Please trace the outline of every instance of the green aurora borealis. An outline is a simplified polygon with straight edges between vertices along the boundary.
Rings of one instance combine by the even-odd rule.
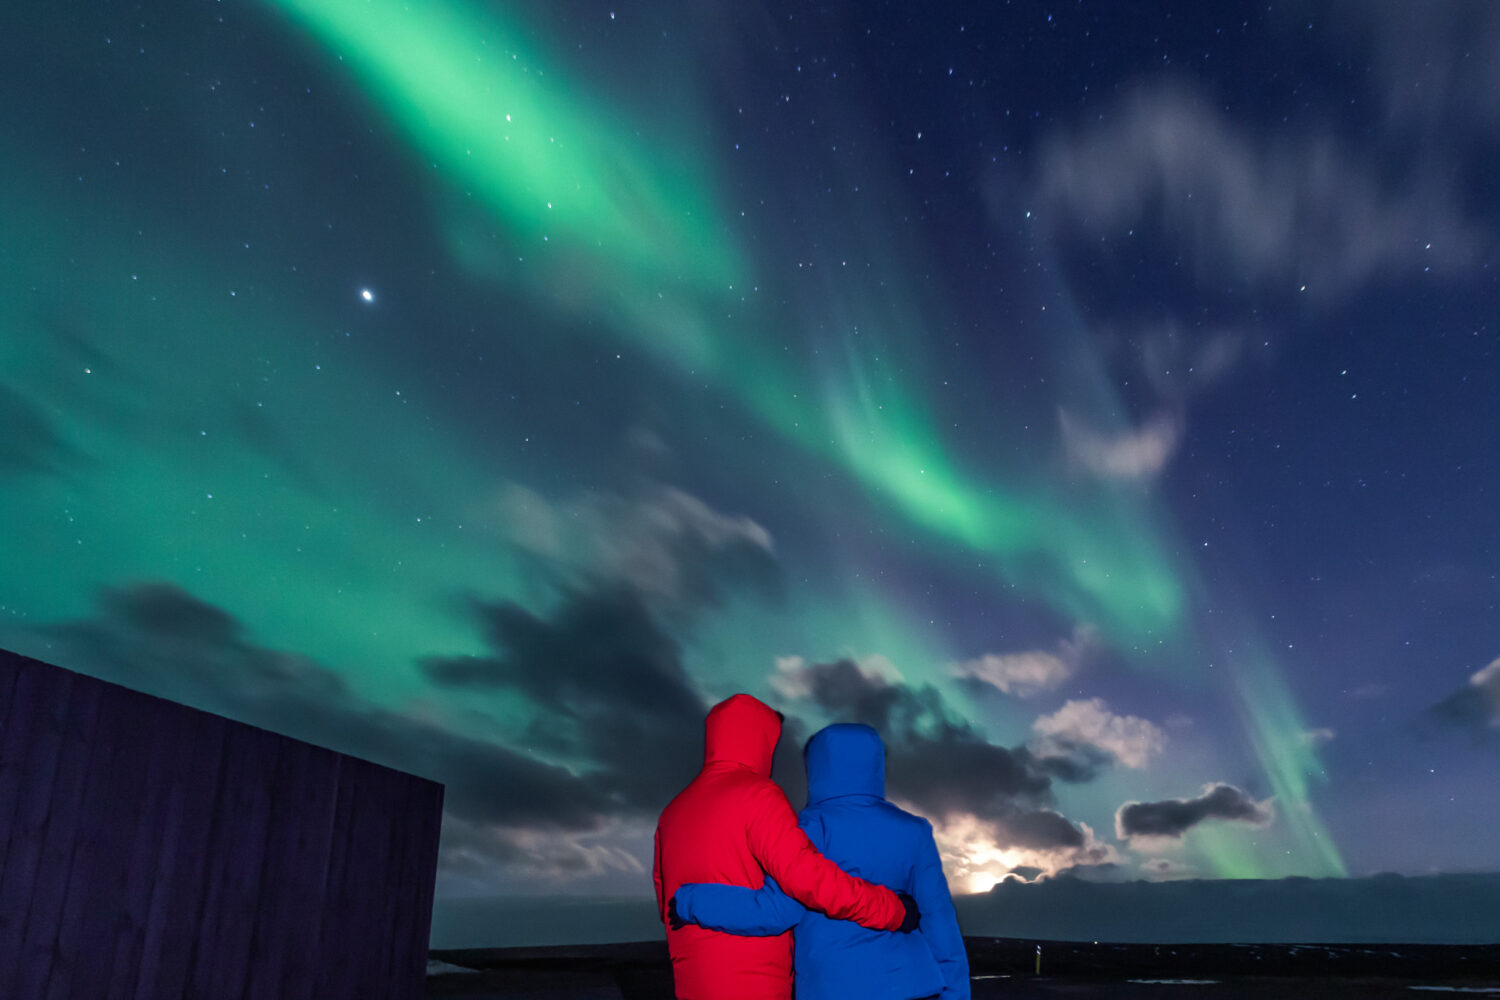
[[[513,45],[502,23],[457,4],[424,8],[419,18],[399,5],[306,2],[280,4],[356,65],[365,86],[439,176],[452,176],[521,245],[543,255],[541,285],[581,286],[582,307],[601,312],[599,326],[709,383],[797,445],[836,461],[915,525],[966,547],[1013,562],[1035,553],[1044,557],[1052,598],[1072,612],[1097,616],[1131,639],[1176,625],[1181,591],[1144,517],[1126,509],[1114,520],[1104,511],[1070,512],[1067,503],[970,481],[949,457],[929,415],[898,378],[877,382],[866,374],[858,356],[822,372],[821,384],[804,384],[764,345],[769,316],[726,329],[711,317],[733,301],[733,286],[759,283],[729,235],[729,213],[712,205],[713,179],[690,175],[661,144],[628,139],[604,106],[566,98],[575,88]],[[855,328],[876,329],[886,302],[848,316]],[[902,331],[905,341],[924,339],[919,328]]]
[[[108,57],[90,40],[53,69],[48,100],[1,122],[0,416],[14,432],[0,450],[0,644],[77,669],[110,674],[79,635],[110,634],[110,595],[140,584],[169,585],[238,622],[230,647],[285,656],[287,676],[326,676],[347,702],[515,752],[584,781],[594,765],[577,741],[592,712],[522,685],[443,686],[437,663],[482,662],[515,637],[482,617],[504,603],[558,629],[580,594],[637,589],[685,683],[706,701],[740,690],[794,700],[797,665],[846,661],[927,706],[912,739],[950,728],[1040,757],[1033,722],[1062,705],[1102,697],[1112,711],[1089,779],[1055,781],[1045,802],[1133,878],[1159,846],[1176,876],[1346,876],[1347,825],[1326,815],[1325,711],[1303,707],[1314,678],[1267,609],[1284,604],[1246,541],[1244,580],[1225,579],[1218,547],[1181,508],[1201,487],[1093,472],[1067,453],[1064,420],[1119,442],[1143,422],[1142,378],[1120,379],[1124,320],[1101,305],[1122,274],[1075,263],[1097,248],[1059,222],[1030,171],[1088,118],[1062,104],[1023,123],[956,97],[919,130],[895,85],[876,87],[880,51],[853,40],[842,78],[814,53],[838,50],[841,20],[784,23],[711,9],[675,14],[433,0],[265,0],[195,17],[136,56],[130,28],[111,28]],[[629,891],[650,809],[613,787],[620,811],[580,834],[609,858],[576,879],[485,861],[495,891]],[[1202,822],[1174,843],[1134,847],[1112,829],[1122,803],[1189,799],[1214,782],[1231,783],[1274,811],[1273,822]],[[1024,691],[958,677],[981,658],[1054,664],[1061,673]],[[1204,462],[1203,494],[1232,493],[1209,445],[1189,434],[1177,463]],[[204,679],[154,691],[232,714]],[[1108,748],[1143,730],[1158,740],[1143,766]],[[1257,324],[1293,311],[1253,288]],[[1417,864],[1405,853],[1372,849],[1359,866]],[[93,146],[78,141],[95,120],[115,120]],[[838,713],[801,702],[809,729]],[[794,84],[745,69],[779,61]],[[68,30],[55,18],[34,29],[40,41]],[[973,888],[1004,873],[974,862]],[[1265,360],[1222,379],[1261,379]],[[1027,844],[1021,868],[1053,850]],[[800,130],[828,126],[818,148]]]

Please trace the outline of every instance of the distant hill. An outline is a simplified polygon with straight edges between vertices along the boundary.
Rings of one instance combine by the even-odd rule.
[[[987,893],[955,898],[961,929],[967,937],[1086,942],[1157,943],[1327,943],[1500,944],[1500,873],[1409,877],[1386,875],[1352,879],[1206,880],[1159,882],[1097,882],[1065,877],[1037,883],[1004,882]],[[653,901],[647,898],[533,897],[439,899],[434,910],[432,945],[438,949],[516,947],[649,941],[662,937]]]
[[[1002,882],[987,893],[956,898],[961,927],[966,936],[1078,941],[1203,943],[1266,942],[1481,944],[1500,943],[1500,873],[1408,877],[1389,875],[1347,879],[1195,880],[1160,882],[1098,882],[1066,877],[1036,883]]]

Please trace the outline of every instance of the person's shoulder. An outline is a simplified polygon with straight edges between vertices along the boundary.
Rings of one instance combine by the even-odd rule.
[[[721,805],[728,807],[737,802],[754,805],[782,803],[789,807],[785,794],[777,784],[769,778],[747,770],[739,770],[716,776],[711,786],[705,789],[707,795]]]
[[[744,771],[736,775],[736,779],[739,785],[747,794],[762,797],[774,798],[787,801],[785,793],[772,779],[749,771]]]
[[[701,774],[691,781],[674,795],[663,808],[662,816],[674,810],[690,807],[689,803],[702,796],[704,787]]]
[[[912,833],[931,835],[932,831],[932,824],[925,818],[902,809],[888,801],[883,801],[882,806],[895,821],[910,829]]]

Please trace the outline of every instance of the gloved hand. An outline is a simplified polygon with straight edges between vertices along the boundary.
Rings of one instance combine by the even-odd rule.
[[[669,899],[668,908],[668,920],[670,925],[673,930],[679,930],[686,926],[686,922],[681,917],[678,913],[675,894]]]
[[[898,933],[909,933],[918,928],[921,916],[914,897],[905,892],[898,892],[897,895],[905,910],[905,914],[901,925],[898,929]]]

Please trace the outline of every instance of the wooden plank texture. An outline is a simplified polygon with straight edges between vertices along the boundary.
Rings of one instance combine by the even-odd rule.
[[[81,810],[103,690],[81,680],[72,686],[72,695],[57,720],[61,730],[56,745],[56,764],[49,783],[31,785],[32,801],[25,804],[39,821],[34,828],[38,847],[32,859],[10,859],[22,881],[29,880],[23,904],[26,920],[18,957],[17,996],[32,998],[43,997],[46,979],[53,968],[57,934],[78,831],[77,818]]]
[[[0,997],[65,1000],[415,1000],[423,994],[443,791],[436,783],[0,650]]]
[[[186,726],[183,753],[174,769],[163,837],[155,871],[140,972],[135,994],[136,1000],[177,1000],[188,995],[187,984],[199,931],[198,918],[208,886],[208,866],[213,820],[224,800],[220,781],[227,738],[232,724],[226,719],[197,712]]]
[[[137,804],[148,776],[145,768],[147,744],[135,730],[145,696],[122,690],[102,696],[92,728],[89,761],[72,835],[71,858],[59,916],[52,938],[52,967],[39,998],[65,1000],[72,996],[100,996],[106,991],[112,953],[104,946],[128,904],[124,891],[129,837],[138,814]]]
[[[311,972],[317,958],[310,949],[319,932],[319,918],[326,906],[327,874],[334,828],[336,798],[327,793],[337,780],[338,755],[316,747],[297,745],[281,755],[277,776],[278,793],[270,816],[269,848],[263,874],[262,906],[257,913],[248,997],[254,1000],[310,1000],[314,996]]]
[[[8,723],[0,748],[0,832],[5,847],[0,865],[0,996],[15,996],[20,969],[20,953],[41,844],[53,775],[57,762],[73,675],[52,679],[38,664],[20,663]]]
[[[215,834],[210,851],[209,891],[200,915],[192,981],[194,994],[232,1000],[243,997],[249,970],[250,946],[268,832],[279,738],[263,730],[245,727],[232,730],[227,744],[223,782],[227,805],[215,813]]]
[[[147,777],[141,792],[129,806],[130,837],[120,889],[123,909],[108,941],[100,942],[108,951],[108,979],[97,995],[107,1000],[132,1000],[141,975],[153,899],[158,879],[164,876],[160,853],[168,832],[168,800],[180,780],[182,760],[197,749],[186,740],[195,730],[190,720],[181,714],[179,707],[157,699],[143,698],[138,721],[144,741],[145,759],[141,766]]]

